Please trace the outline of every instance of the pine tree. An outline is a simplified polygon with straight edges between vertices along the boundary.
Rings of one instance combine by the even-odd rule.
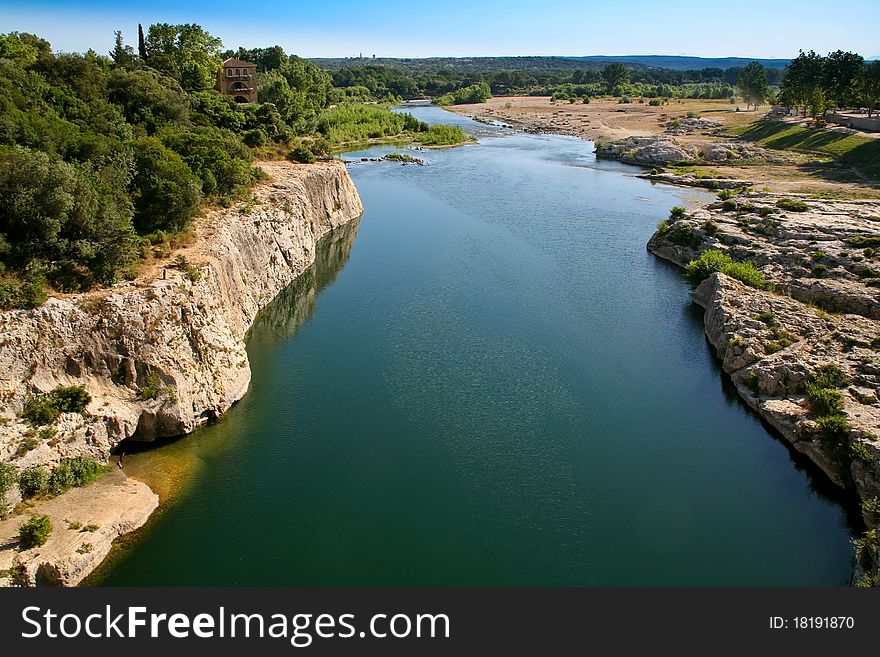
[[[125,66],[130,64],[133,53],[130,48],[126,48],[124,44],[123,35],[121,31],[114,31],[115,43],[114,50],[109,53],[111,57],[117,66]]]

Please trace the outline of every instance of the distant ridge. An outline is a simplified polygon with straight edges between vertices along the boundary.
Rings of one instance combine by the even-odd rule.
[[[767,69],[782,69],[791,61],[786,59],[769,59],[738,57],[715,58],[663,55],[594,55],[578,57],[548,56],[492,57],[443,57],[409,58],[365,57],[330,58],[311,58],[312,62],[323,68],[331,70],[355,66],[386,66],[414,72],[448,69],[464,72],[492,70],[526,71],[533,70],[555,70],[598,69],[611,62],[622,62],[634,68],[659,68],[679,71],[712,68],[726,69],[745,66],[752,61],[760,61]]]
[[[782,69],[791,61],[787,59],[770,59],[739,57],[709,58],[686,56],[644,55],[626,55],[616,56],[596,55],[582,57],[570,58],[583,61],[606,62],[619,62],[675,70],[697,70],[707,68],[718,68],[723,69],[743,67],[754,61],[758,61],[767,68]]]

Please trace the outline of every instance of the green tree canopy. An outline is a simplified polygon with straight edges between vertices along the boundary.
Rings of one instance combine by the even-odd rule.
[[[623,63],[616,62],[606,65],[601,72],[601,76],[605,83],[609,93],[617,86],[627,83],[630,78],[630,71]]]
[[[164,23],[149,26],[145,42],[146,52],[149,65],[178,80],[183,88],[190,91],[209,89],[215,85],[217,73],[222,63],[220,55],[222,44],[220,39],[211,35],[198,25],[194,24],[173,25]]]
[[[858,84],[861,95],[868,109],[868,115],[871,116],[880,102],[880,60],[875,60],[864,65],[859,77]]]
[[[741,94],[748,104],[752,104],[756,107],[764,101],[769,95],[769,87],[766,70],[763,65],[756,61],[753,61],[740,71],[737,82]]]

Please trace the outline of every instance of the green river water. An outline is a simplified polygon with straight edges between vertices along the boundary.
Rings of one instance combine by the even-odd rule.
[[[518,585],[532,586],[705,585],[847,585],[851,570],[853,530],[842,499],[816,470],[797,457],[740,402],[703,336],[702,315],[679,271],[646,253],[645,242],[672,206],[712,199],[707,193],[651,184],[633,177],[634,168],[595,160],[590,143],[571,138],[508,133],[427,106],[412,110],[420,119],[459,124],[479,134],[480,144],[417,153],[426,166],[359,161],[395,150],[383,146],[345,156],[366,210],[361,219],[322,242],[317,264],[257,317],[247,344],[254,376],[249,393],[216,424],[151,450],[125,457],[127,469],[160,490],[164,506],[146,527],[124,542],[89,582],[104,585]]]

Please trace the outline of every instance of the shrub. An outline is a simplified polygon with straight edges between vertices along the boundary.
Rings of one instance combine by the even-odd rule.
[[[828,272],[828,267],[825,265],[820,263],[813,266],[811,270],[812,275],[817,278],[822,277]]]
[[[671,222],[674,222],[685,217],[686,215],[686,208],[679,206],[674,206],[670,211],[669,218]]]
[[[823,388],[814,383],[806,383],[806,389],[807,397],[813,412],[820,416],[830,416],[840,414],[843,410],[844,404],[843,395],[839,390],[832,388]]]
[[[583,104],[588,104],[591,102],[591,98],[589,96],[585,96],[583,99]]]
[[[91,396],[83,386],[60,386],[51,392],[31,397],[25,404],[20,416],[24,421],[34,427],[53,423],[63,413],[82,413],[91,401]]]
[[[721,271],[732,263],[732,259],[727,255],[717,250],[708,250],[702,254],[699,258],[688,263],[685,269],[685,275],[688,281],[695,286],[707,278],[713,273]]]
[[[34,514],[19,528],[19,538],[21,549],[27,549],[44,545],[48,539],[52,531],[52,525],[49,517],[45,515],[38,515]]]
[[[32,466],[22,471],[19,476],[18,485],[21,494],[24,499],[30,498],[48,491],[50,474],[46,468],[41,466]]]
[[[313,152],[304,146],[299,146],[288,152],[287,159],[292,161],[307,164],[315,163],[316,158]]]
[[[72,488],[85,486],[96,479],[102,468],[97,462],[83,457],[75,457],[68,459],[63,459],[49,477],[48,486],[48,492],[54,495],[58,495]]]
[[[781,209],[796,212],[804,212],[809,210],[809,206],[802,200],[784,198],[777,201],[776,206]]]
[[[669,230],[671,226],[668,220],[661,220],[658,224],[656,229],[658,234],[662,235],[666,234]]]
[[[680,246],[694,249],[699,247],[702,243],[703,239],[693,228],[690,224],[684,223],[675,223],[672,227],[668,234],[668,239],[673,243]]]
[[[832,363],[819,366],[815,372],[810,376],[810,381],[821,387],[830,388],[836,388],[845,387],[848,383],[847,378],[841,369]]]
[[[708,235],[713,236],[717,235],[718,231],[718,224],[711,220],[707,220],[702,224],[702,228]]]
[[[738,207],[737,202],[731,199],[727,199],[722,204],[722,209],[726,211],[736,211]]]
[[[751,287],[758,289],[767,289],[768,285],[761,271],[751,262],[733,262],[722,269],[722,273],[738,280]]]
[[[16,468],[10,464],[6,463],[0,463],[0,501],[8,491],[17,484],[18,478],[18,473]]]
[[[758,289],[767,289],[767,284],[760,270],[752,262],[735,262],[727,255],[715,249],[706,251],[697,259],[688,263],[685,269],[685,276],[692,285],[697,285],[715,272],[720,272]]]
[[[845,241],[849,244],[860,248],[865,247],[880,247],[880,234],[875,234],[866,236],[859,235],[848,238]]]

